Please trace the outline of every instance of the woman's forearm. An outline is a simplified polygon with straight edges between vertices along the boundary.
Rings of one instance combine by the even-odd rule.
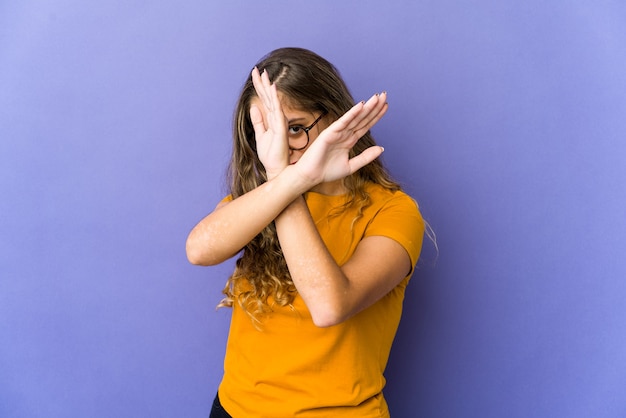
[[[299,197],[283,210],[275,220],[277,232],[283,253],[296,289],[304,301],[312,317],[313,322],[320,327],[332,326],[342,322],[370,306],[392,290],[411,270],[411,260],[404,247],[393,239],[383,236],[369,236],[362,239],[349,259],[340,266],[335,261],[318,232],[304,199]]]
[[[292,202],[276,219],[277,234],[294,284],[311,313],[314,323],[319,326],[328,326],[340,322],[344,319],[346,295],[349,289],[349,281],[333,258],[319,234],[303,197],[299,197]]]
[[[219,206],[194,227],[187,238],[186,247],[187,257],[192,264],[203,265],[213,265],[218,264],[232,257],[238,252],[279,215],[287,205],[307,190],[310,186],[294,175],[292,167],[287,167],[278,176],[240,197],[226,204]]]

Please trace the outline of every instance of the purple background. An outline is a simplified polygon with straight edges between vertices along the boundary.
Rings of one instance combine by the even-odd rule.
[[[386,150],[383,160],[416,199],[439,237],[440,254],[427,244],[424,260],[409,286],[404,315],[387,372],[387,396],[394,417],[626,417],[626,6],[623,1],[517,1],[509,0],[390,2],[377,1],[175,2],[44,0],[0,2],[0,417],[206,417],[220,378],[230,312],[214,310],[232,263],[212,268],[193,267],[186,262],[184,247],[187,231],[223,197],[223,176],[230,148],[230,122],[238,90],[255,60],[278,46],[301,46],[315,50],[338,66],[358,100],[383,89],[389,91],[390,111],[373,131]]]

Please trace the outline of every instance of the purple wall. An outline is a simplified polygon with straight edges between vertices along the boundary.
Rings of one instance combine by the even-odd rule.
[[[214,311],[231,264],[212,268],[194,268],[185,261],[184,244],[187,232],[223,195],[223,175],[229,150],[230,120],[239,86],[256,60],[272,48],[295,45],[315,50],[338,65],[358,100],[384,88],[390,93],[390,111],[373,132],[386,149],[384,160],[417,200],[439,237],[440,253],[437,262],[431,245],[408,290],[405,312],[388,369],[387,395],[394,417],[622,417],[626,415],[626,215],[626,7],[623,2],[481,0],[477,1],[377,2],[359,0],[304,2],[151,2],[9,1],[0,4],[0,417],[205,417],[220,378],[229,317],[228,310]]]

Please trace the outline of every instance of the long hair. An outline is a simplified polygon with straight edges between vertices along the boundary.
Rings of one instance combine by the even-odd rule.
[[[256,65],[260,72],[267,71],[270,80],[292,107],[311,112],[329,112],[326,117],[329,122],[335,121],[355,105],[354,100],[338,71],[331,63],[309,50],[298,48],[280,48],[263,57]],[[271,223],[244,248],[241,257],[237,260],[235,271],[228,280],[223,292],[226,296],[218,306],[232,306],[235,300],[253,320],[258,323],[260,315],[272,309],[267,302],[270,297],[278,306],[288,306],[294,301],[296,289],[290,276],[278,239],[274,223]],[[265,170],[257,155],[254,131],[249,114],[251,100],[256,96],[251,76],[247,76],[234,113],[232,155],[228,171],[229,190],[233,200],[249,192],[267,181]],[[381,161],[377,159],[342,181],[348,192],[347,206],[356,205],[358,214],[356,220],[361,216],[363,209],[369,205],[370,199],[365,190],[366,183],[373,182],[393,191],[401,189],[384,168]],[[376,144],[368,131],[356,144],[350,152],[351,157]]]

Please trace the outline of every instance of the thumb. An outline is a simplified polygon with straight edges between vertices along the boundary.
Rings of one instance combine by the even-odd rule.
[[[373,146],[366,149],[361,153],[348,161],[350,168],[350,172],[353,173],[371,162],[380,156],[384,150],[384,148],[380,146]]]
[[[251,120],[256,136],[258,137],[266,131],[263,116],[260,110],[257,105],[252,105],[250,109],[250,116]]]

